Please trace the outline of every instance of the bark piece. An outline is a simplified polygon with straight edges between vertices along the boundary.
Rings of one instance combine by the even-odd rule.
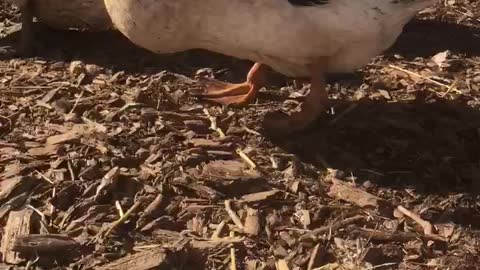
[[[393,206],[388,202],[374,195],[360,189],[352,186],[340,180],[336,179],[332,179],[333,184],[330,188],[328,195],[332,197],[346,201],[357,205],[363,208],[372,209],[378,212],[383,215],[388,216],[393,216]]]
[[[78,247],[79,243],[70,237],[65,235],[55,234],[31,234],[29,235],[21,235],[17,236],[12,246],[12,250],[24,254],[51,254],[60,252],[64,252],[68,250],[72,250],[73,248]]]
[[[14,197],[19,195],[23,193],[28,193],[29,189],[34,185],[35,180],[30,177],[26,176],[17,177],[6,179],[0,179],[0,204],[2,204]]]
[[[161,248],[153,248],[155,249],[148,250],[141,252],[129,255],[117,260],[102,266],[98,267],[97,266],[97,270],[122,270],[126,269],[133,270],[138,270],[161,269],[167,269],[167,254],[165,249]]]
[[[20,211],[14,211],[10,212],[9,216],[2,239],[2,243],[0,249],[2,256],[2,261],[11,264],[18,264],[24,261],[19,257],[19,253],[13,250],[13,247],[17,236],[28,235],[30,232],[33,213],[33,210],[29,209],[25,209]]]

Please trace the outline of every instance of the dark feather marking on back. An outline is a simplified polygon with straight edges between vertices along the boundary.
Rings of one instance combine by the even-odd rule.
[[[288,0],[289,3],[294,6],[308,6],[323,5],[327,4],[331,1],[329,0]]]

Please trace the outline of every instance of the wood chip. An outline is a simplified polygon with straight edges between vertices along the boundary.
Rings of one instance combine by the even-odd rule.
[[[256,202],[266,200],[271,197],[272,197],[281,191],[277,190],[270,190],[272,191],[267,191],[254,193],[248,194],[245,195],[240,198],[239,202]]]
[[[99,128],[97,125],[80,124],[73,126],[72,129],[62,134],[58,135],[50,136],[46,141],[46,145],[52,145],[69,143],[78,141],[84,136],[90,136],[97,132],[98,132],[102,133],[106,131],[102,128]]]
[[[289,268],[287,263],[286,260],[280,259],[282,260],[278,260],[275,264],[276,268],[276,270],[290,270],[290,268]]]
[[[156,196],[156,198],[144,209],[142,217],[144,218],[148,218],[152,216],[157,215],[161,209],[162,204],[164,200],[164,196],[161,194],[160,194]]]
[[[388,202],[380,198],[358,188],[353,187],[347,183],[343,181],[336,179],[332,179],[333,184],[330,188],[328,195],[331,197],[346,201],[354,204],[364,208],[375,210],[383,215],[392,216],[393,214],[393,206]]]
[[[23,193],[28,192],[31,187],[36,183],[39,183],[34,179],[27,176],[22,176],[18,177],[4,179],[0,179],[0,205],[12,198]]]
[[[29,154],[36,157],[45,157],[57,155],[58,152],[61,147],[60,145],[55,144],[51,145],[47,145],[44,147],[29,148],[28,153]]]
[[[300,219],[302,224],[305,229],[308,229],[311,224],[311,222],[310,211],[306,210],[302,210],[301,213],[301,217]]]
[[[167,265],[167,253],[165,249],[161,248],[156,248],[128,255],[117,260],[102,266],[95,268],[98,270],[123,270],[127,269],[132,270],[140,270],[161,269]]]
[[[31,229],[32,223],[33,210],[29,209],[25,209],[23,210],[10,212],[9,216],[2,239],[2,243],[0,249],[2,256],[2,261],[11,264],[18,264],[23,262],[24,260],[19,257],[19,253],[13,251],[13,247],[17,236],[28,235]]]
[[[31,234],[29,235],[21,235],[17,236],[12,247],[12,250],[20,253],[44,255],[49,254],[53,254],[60,252],[65,252],[73,249],[79,246],[79,243],[70,237],[66,235],[54,234]]]
[[[206,180],[216,181],[235,180],[258,179],[260,176],[259,172],[251,169],[242,162],[240,161],[235,161],[218,160],[207,163],[203,166],[202,171],[199,175],[194,175],[197,177]]]
[[[247,213],[244,224],[245,230],[246,233],[252,235],[256,236],[260,233],[261,229],[260,222],[259,211],[251,208],[247,208]]]

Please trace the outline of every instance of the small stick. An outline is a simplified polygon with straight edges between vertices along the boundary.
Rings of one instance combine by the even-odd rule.
[[[329,225],[315,229],[303,235],[299,238],[300,241],[304,241],[315,236],[320,234],[325,233],[332,231],[336,231],[343,227],[351,224],[356,223],[365,219],[362,215],[357,215],[352,217],[341,220],[330,225]]]
[[[241,229],[242,231],[244,230],[244,226],[241,221],[237,214],[232,210],[231,205],[231,201],[229,200],[225,200],[225,208],[228,214],[231,218],[235,225]]]
[[[115,205],[119,213],[120,218],[121,218],[125,215],[121,205],[119,201],[117,199],[115,202]]]
[[[54,203],[53,205],[50,201],[49,206],[50,204],[50,217],[51,217],[49,226],[52,227],[53,227],[54,218],[53,216],[55,212],[55,208]],[[56,189],[54,186],[52,189],[52,197],[53,199],[56,195]]]
[[[417,214],[401,206],[398,206],[397,209],[403,214],[409,217],[415,221],[417,223],[422,226],[424,230],[424,234],[428,235],[432,235],[433,233],[433,227],[431,223],[423,219]]]
[[[111,224],[110,228],[107,230],[104,236],[105,237],[109,235],[115,228],[122,224],[139,208],[143,201],[144,200],[140,200],[136,202],[120,219],[119,219]]]
[[[257,166],[240,148],[237,148],[236,151],[237,154],[249,165],[251,169],[255,169]]]
[[[54,182],[45,175],[40,172],[41,171],[35,170],[36,173],[41,176],[42,180],[43,179],[52,185],[54,185]]]
[[[217,126],[216,118],[210,114],[210,113],[205,107],[204,110],[203,110],[205,114],[209,119],[211,123],[210,128],[218,133],[221,138],[223,138],[225,137],[225,133],[219,128]]]
[[[235,249],[232,243],[232,247],[230,249],[230,256],[231,260],[230,269],[232,270],[237,270],[236,263]],[[235,237],[235,235],[234,231],[230,231],[230,237]]]
[[[439,96],[443,98],[444,97],[454,88],[459,81],[459,79],[456,79],[450,86],[445,93],[443,93]]]
[[[45,215],[40,211],[31,205],[29,203],[26,207],[31,209],[35,212],[41,217],[40,220],[40,221],[44,227],[47,233],[51,233],[50,230],[50,228],[46,221],[47,221]]]
[[[83,96],[84,94],[84,90],[82,90],[82,91],[78,97],[77,98],[75,102],[73,107],[72,108],[69,113],[73,113],[73,112],[76,108],[78,105],[80,100]]]
[[[372,229],[355,227],[349,231],[352,235],[359,236],[377,241],[384,241],[389,242],[393,241],[398,242],[406,242],[414,240],[419,239],[426,241],[447,242],[443,237],[436,235],[423,235],[416,233],[403,232],[399,231],[395,232],[389,232]]]
[[[317,244],[314,248],[311,255],[308,263],[307,270],[312,270],[314,266],[315,262],[320,246],[320,244]]]
[[[244,129],[245,132],[255,135],[260,136],[262,135],[260,133],[256,131],[251,129],[244,125],[243,129]]]
[[[219,237],[221,232],[224,227],[225,227],[226,223],[223,219],[218,225],[216,229],[212,235],[211,238],[213,240],[217,240],[221,238]]]
[[[450,88],[450,86],[439,82],[429,78],[413,72],[402,68],[394,65],[391,65],[390,63],[389,67],[393,68],[406,73],[413,76],[424,79],[430,82],[443,87],[448,88],[446,89]],[[461,93],[462,92],[455,88],[451,89],[457,93]]]
[[[221,128],[217,127],[216,120],[216,118],[212,116],[206,108],[203,109],[203,110],[205,114],[209,119],[211,123],[210,129],[211,129],[217,132],[221,138],[225,138],[226,137],[224,132],[223,132]],[[256,168],[256,164],[252,161],[244,151],[237,147],[236,152],[251,168],[252,169]]]
[[[73,168],[70,160],[67,160],[67,165],[71,178],[72,181],[75,181],[75,173],[73,172]]]

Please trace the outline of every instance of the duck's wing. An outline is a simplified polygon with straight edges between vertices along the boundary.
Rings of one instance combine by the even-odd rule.
[[[323,5],[328,4],[333,0],[288,0],[289,3],[294,6],[308,6]],[[285,0],[281,0],[283,1]]]

